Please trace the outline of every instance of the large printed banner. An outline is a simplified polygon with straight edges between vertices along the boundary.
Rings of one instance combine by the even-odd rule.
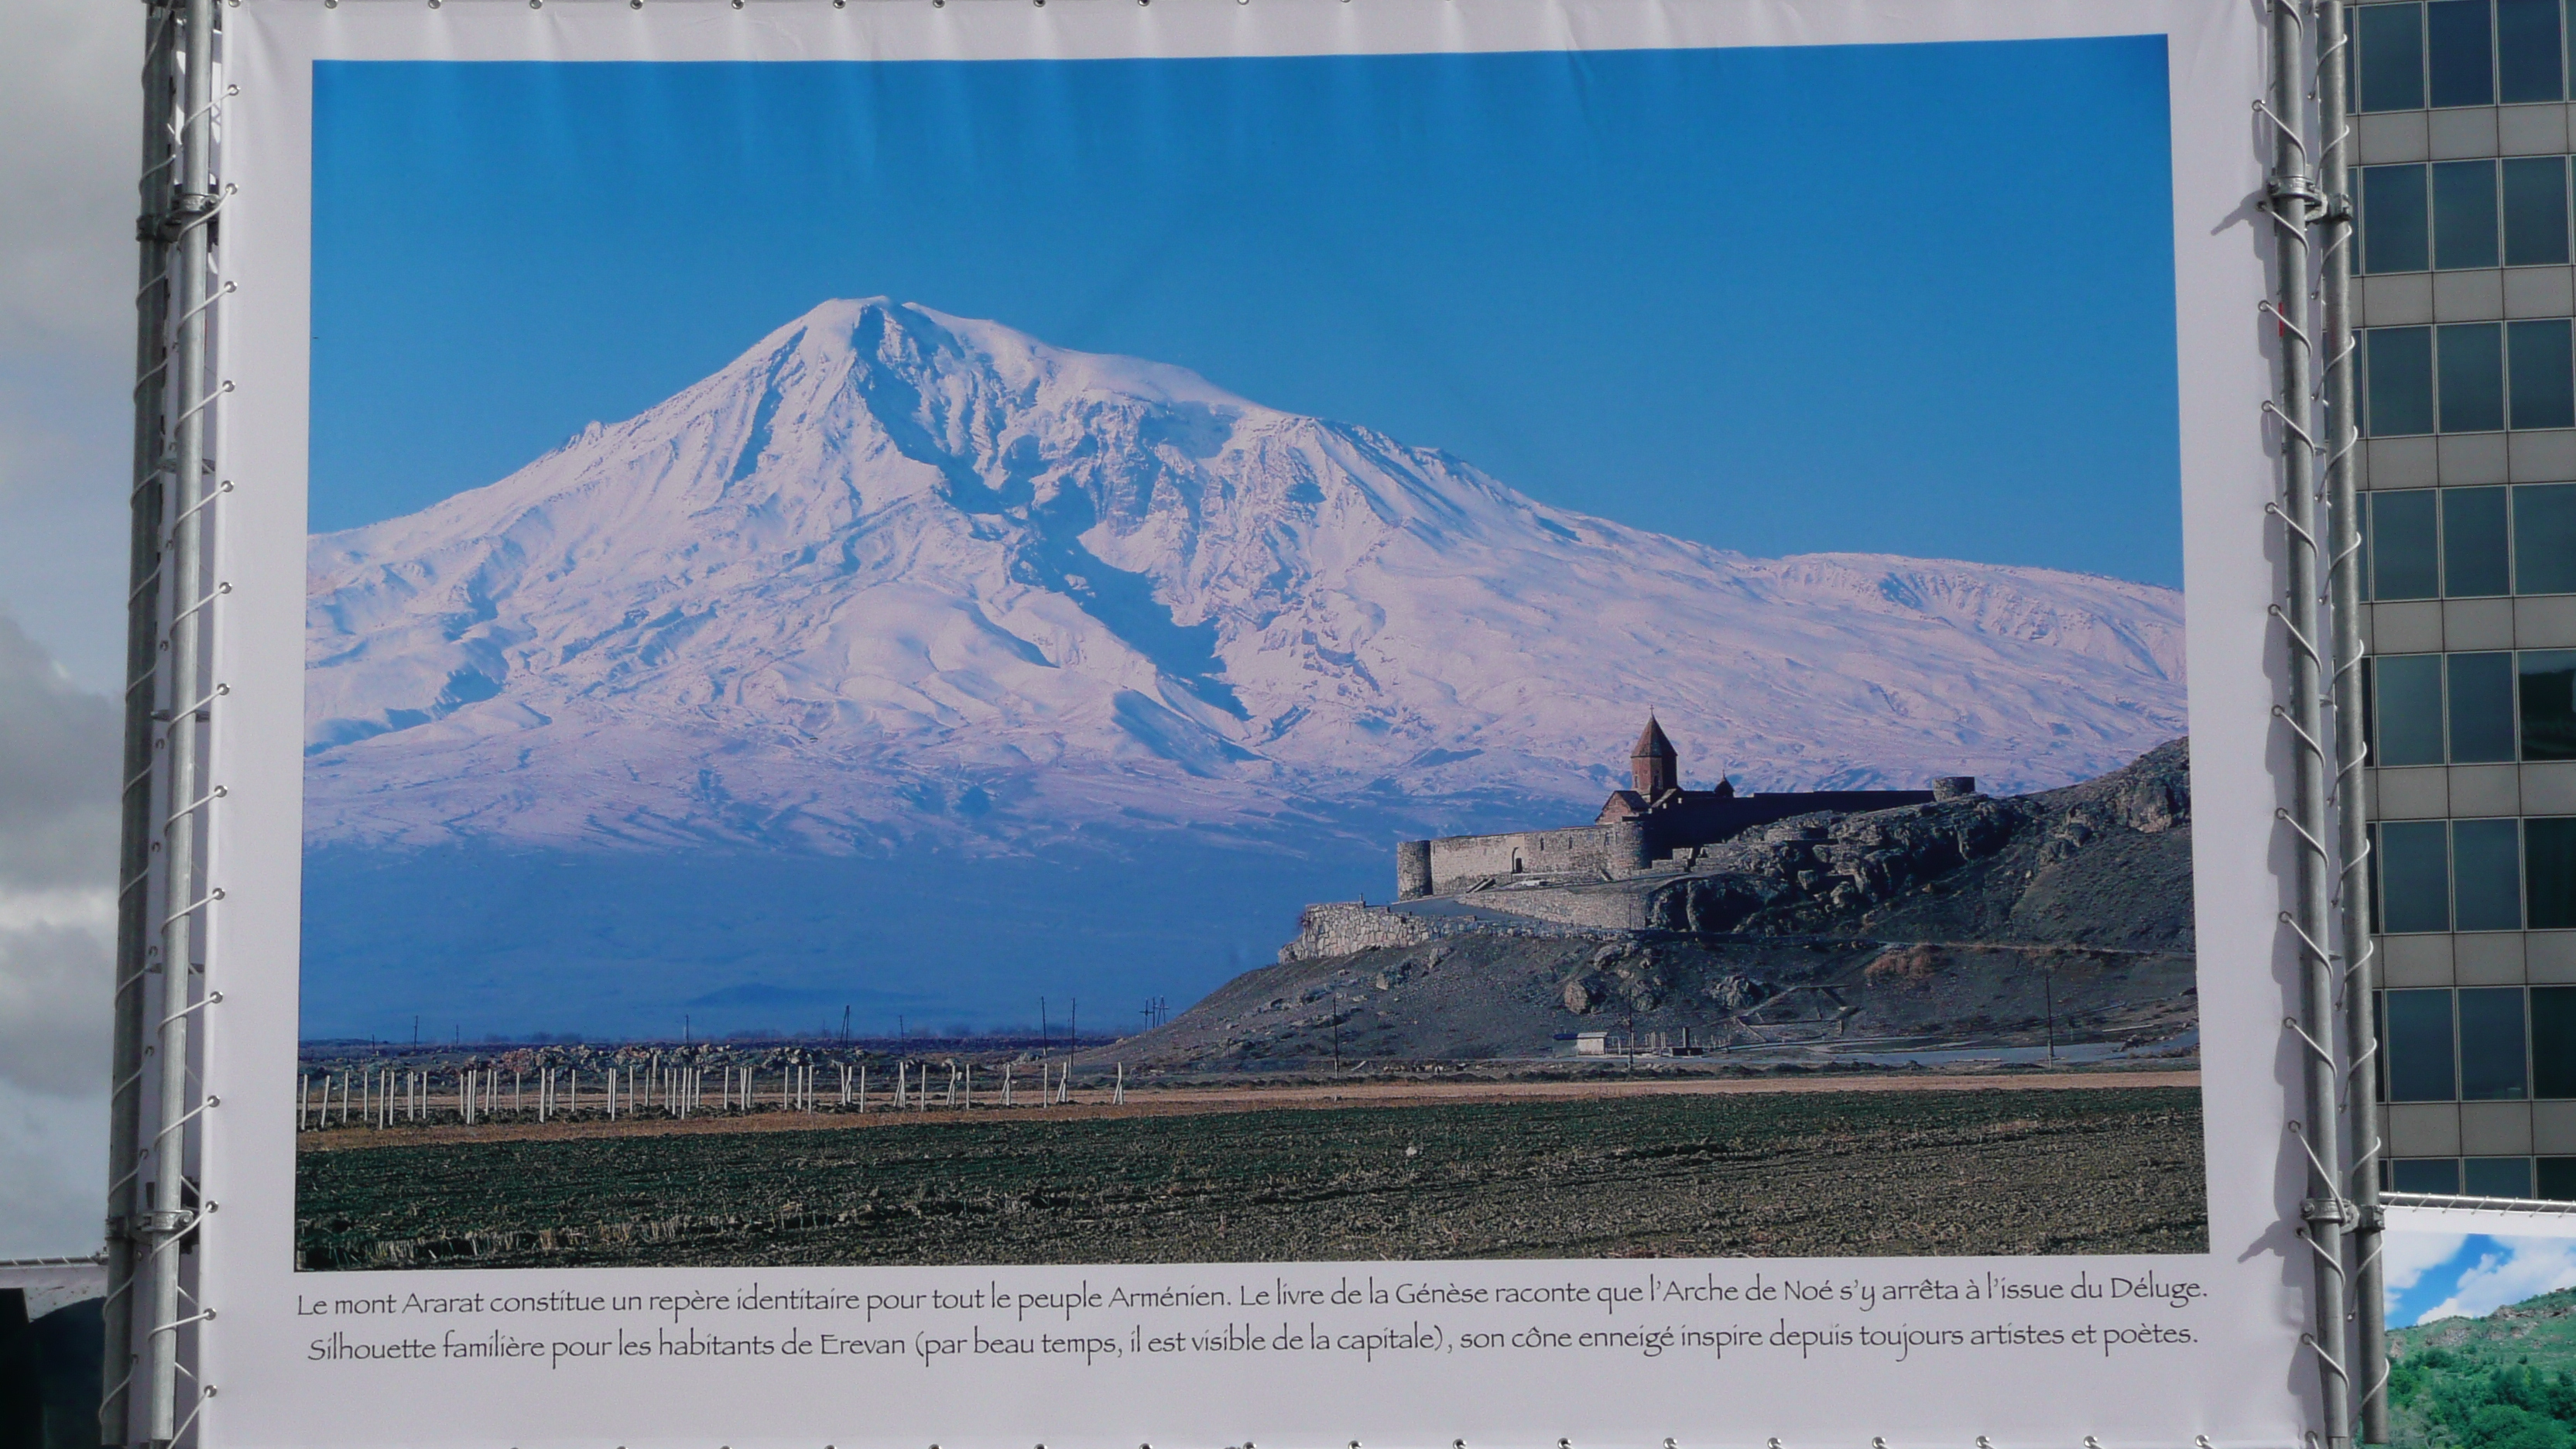
[[[2263,260],[2256,12],[2207,0],[648,0],[244,0],[225,9],[226,730],[204,1257],[208,1442],[244,1446],[1790,1445],[2293,1445],[2313,1404],[2277,867],[2267,736]]]

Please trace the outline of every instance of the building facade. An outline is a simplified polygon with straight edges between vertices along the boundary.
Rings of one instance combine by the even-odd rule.
[[[2370,736],[2384,1062],[2391,1186],[2401,1190],[2576,1199],[2576,337],[2576,241],[2570,44],[2576,17],[2560,0],[2409,0],[2354,9],[2356,319],[2360,340]]]

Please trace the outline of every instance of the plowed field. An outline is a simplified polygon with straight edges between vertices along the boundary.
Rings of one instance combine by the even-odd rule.
[[[2189,1086],[2067,1089],[1813,1092],[1503,1101],[1058,1119],[883,1120],[880,1125],[351,1146],[299,1153],[297,1249],[302,1267],[1232,1262],[1513,1257],[1939,1255],[2205,1251],[2207,1232],[2199,1092]]]

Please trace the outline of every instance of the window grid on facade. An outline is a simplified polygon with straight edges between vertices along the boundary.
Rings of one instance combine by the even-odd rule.
[[[2576,593],[2576,483],[2411,489],[2368,493],[2362,529],[2366,546],[2364,597],[2378,601]]]
[[[2568,22],[2561,0],[2431,0],[2427,3],[2372,4],[2355,8],[2349,77],[2360,112],[2552,102],[2566,99]]]
[[[2345,61],[2357,110],[2350,200],[2355,212],[2357,420],[2364,434],[2363,586],[2373,658],[2364,683],[2378,932],[2386,965],[2381,1086],[2389,1104],[2386,1185],[2397,1190],[2576,1200],[2576,355],[2576,62],[2576,0],[2401,0],[2357,5]]]

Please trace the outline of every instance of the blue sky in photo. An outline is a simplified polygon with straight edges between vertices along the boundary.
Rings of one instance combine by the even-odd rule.
[[[2512,1238],[2475,1234],[2392,1232],[2383,1240],[2387,1323],[2392,1327],[2407,1327],[2433,1319],[2456,1316],[2483,1317],[2495,1309],[2576,1284],[2576,1238]]]
[[[1375,426],[1408,443],[1446,448],[1542,500],[1758,555],[1849,549],[2060,567],[2179,586],[2181,565],[2165,40],[2157,37],[1941,45],[1212,60],[776,64],[320,63],[315,86],[312,528],[322,532],[406,513],[505,475],[584,427],[646,410],[826,298],[880,294],[1008,324],[1057,345],[1179,363],[1263,404]]]

